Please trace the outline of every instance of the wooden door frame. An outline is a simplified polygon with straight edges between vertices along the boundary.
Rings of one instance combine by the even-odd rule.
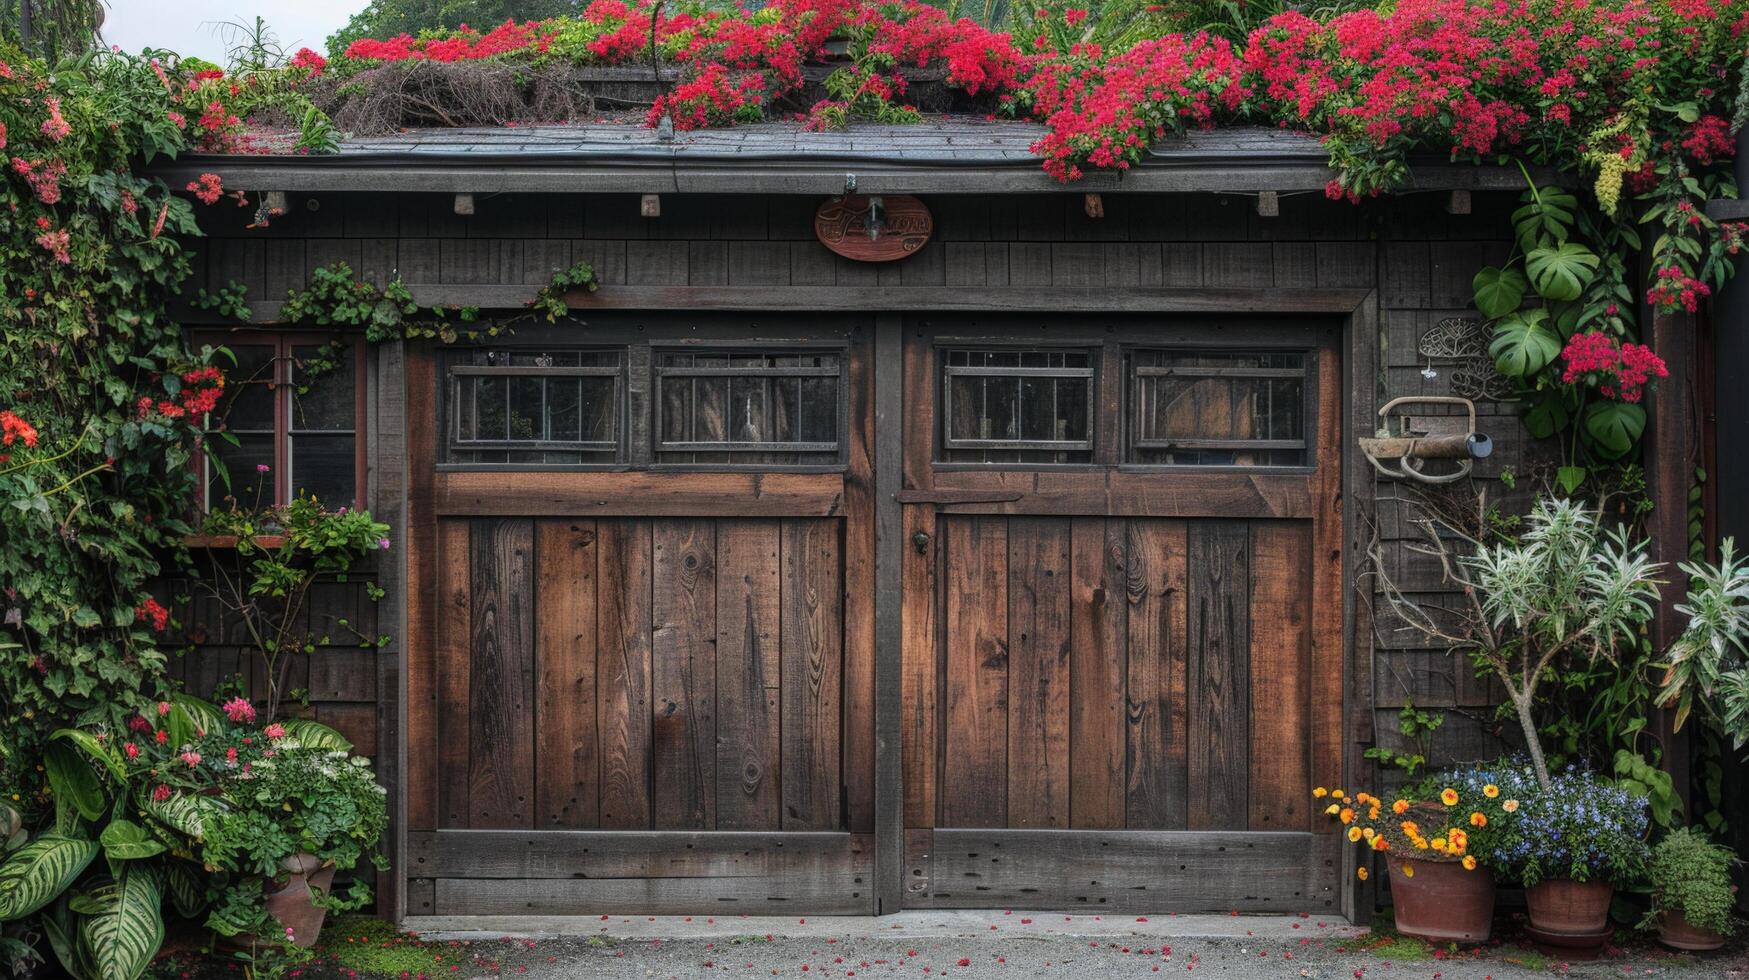
[[[1347,583],[1352,581],[1362,549],[1352,536],[1359,525],[1360,492],[1370,486],[1363,460],[1346,445],[1348,433],[1371,431],[1380,394],[1378,293],[1374,290],[1335,289],[1300,291],[1280,305],[1262,303],[1271,314],[1339,313],[1339,392],[1335,412],[1321,411],[1318,419],[1339,421],[1335,465],[1319,468],[1322,485],[1313,488],[1314,503],[1335,510],[1314,523],[1314,663],[1319,644],[1340,643],[1340,676],[1313,676],[1314,699],[1341,704],[1339,717],[1315,731],[1313,760],[1327,760],[1312,778],[1350,782],[1364,770],[1360,746],[1370,735],[1371,674],[1369,642],[1363,669],[1357,619],[1360,614]],[[907,877],[905,803],[901,750],[903,710],[902,599],[907,524],[900,494],[905,485],[907,460],[904,439],[905,404],[904,316],[890,311],[876,317],[875,355],[876,621],[876,797],[875,870],[879,911],[900,909]],[[1352,922],[1371,904],[1371,889],[1356,879],[1358,860],[1353,848],[1337,846],[1334,833],[1326,833],[1320,860],[1331,863],[1339,891],[1338,909]],[[1194,310],[1126,305],[1124,296],[1109,295],[1077,307],[1072,296],[1042,308],[1064,314],[1110,312],[1115,308],[1137,313],[1210,312],[1201,302],[1193,301]],[[1259,311],[1255,298],[1229,309],[1236,313]],[[922,316],[942,310],[925,305],[913,310]],[[947,309],[966,310],[964,296]]]

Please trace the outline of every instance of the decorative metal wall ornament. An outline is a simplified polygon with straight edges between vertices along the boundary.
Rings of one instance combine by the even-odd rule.
[[[881,262],[903,259],[913,254],[928,242],[933,230],[933,218],[924,203],[916,197],[907,195],[864,196],[848,195],[829,199],[818,207],[815,217],[815,232],[822,244],[837,254],[856,261]]]
[[[1459,397],[1478,400],[1506,401],[1515,399],[1517,392],[1512,382],[1497,371],[1487,351],[1492,335],[1479,321],[1464,317],[1448,317],[1441,320],[1420,337],[1416,351],[1428,360],[1428,367],[1421,372],[1429,381],[1439,374],[1433,367],[1433,360],[1457,362],[1451,373],[1450,388]]]

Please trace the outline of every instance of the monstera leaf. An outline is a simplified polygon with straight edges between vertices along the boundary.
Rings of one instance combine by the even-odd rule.
[[[98,980],[137,980],[156,956],[164,940],[165,929],[161,908],[161,893],[153,870],[143,865],[123,866],[114,883],[97,888],[85,897],[92,910],[81,922],[81,941],[88,949]]]
[[[1545,299],[1557,301],[1570,301],[1578,299],[1592,280],[1599,265],[1599,257],[1585,246],[1570,242],[1563,242],[1557,245],[1531,249],[1526,256],[1526,268],[1534,288]]]
[[[1474,303],[1483,316],[1491,320],[1503,317],[1519,308],[1529,284],[1523,273],[1515,269],[1502,269],[1490,266],[1482,269],[1474,277],[1472,283]]]
[[[1639,405],[1615,401],[1593,403],[1585,412],[1584,420],[1585,432],[1600,455],[1610,459],[1618,458],[1628,453],[1644,432],[1647,420],[1644,408]]]
[[[1543,244],[1565,242],[1569,236],[1578,210],[1578,200],[1570,193],[1554,186],[1530,190],[1520,199],[1526,202],[1511,215],[1520,247],[1528,252]]]
[[[1522,420],[1527,432],[1535,439],[1548,438],[1566,427],[1570,419],[1570,413],[1560,391],[1555,389],[1548,389],[1540,393],[1526,411]]]
[[[324,751],[351,752],[353,744],[333,728],[314,721],[293,719],[281,723],[290,737],[296,739],[303,747]]]
[[[25,917],[43,908],[63,893],[86,868],[99,851],[99,845],[95,841],[56,835],[44,835],[11,853],[0,867],[0,921],[9,921]]]
[[[1534,309],[1507,317],[1496,324],[1489,351],[1502,375],[1523,379],[1535,374],[1551,363],[1561,350],[1560,338],[1546,325],[1547,315],[1544,310]]]

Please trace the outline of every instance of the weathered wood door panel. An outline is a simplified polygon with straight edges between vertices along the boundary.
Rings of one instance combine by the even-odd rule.
[[[873,912],[873,522],[867,325],[766,321],[757,334],[745,324],[614,322],[604,316],[583,342],[561,331],[533,330],[501,349],[413,352],[408,363],[409,439],[434,451],[412,473],[409,546],[415,581],[408,607],[408,913],[415,915],[774,912]]]
[[[1333,331],[1317,324],[1234,330],[1234,337],[1119,323],[1054,332],[1047,344],[1022,343],[983,324],[914,325],[906,331],[902,612],[902,745],[908,906],[932,908],[1084,906],[1142,910],[1329,909],[1336,899],[1334,839],[1311,812],[1313,780],[1335,778],[1341,713],[1339,388]]]
[[[446,591],[467,599],[445,607],[438,622],[448,656],[439,665],[438,737],[465,778],[445,779],[437,829],[842,830],[842,522],[836,519],[640,519],[472,518],[440,521],[439,538],[466,551],[445,557]]]
[[[940,802],[936,815],[913,811],[914,826],[1164,830],[1309,830],[1310,623],[1307,584],[1311,581],[1310,522],[941,515],[937,524],[947,585],[935,673],[942,679],[941,778],[932,795]]]

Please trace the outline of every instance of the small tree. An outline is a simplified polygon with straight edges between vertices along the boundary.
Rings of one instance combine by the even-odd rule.
[[[1430,508],[1430,516],[1411,521],[1424,531],[1424,541],[1410,545],[1412,551],[1437,558],[1446,581],[1462,588],[1464,608],[1449,611],[1415,600],[1396,586],[1383,548],[1371,548],[1373,576],[1380,582],[1383,597],[1404,621],[1435,640],[1468,653],[1502,682],[1518,719],[1540,784],[1547,789],[1551,783],[1533,712],[1539,687],[1563,658],[1616,661],[1617,652],[1653,617],[1660,566],[1646,555],[1644,541],[1632,541],[1624,529],[1606,530],[1597,512],[1582,503],[1560,498],[1539,497],[1519,538],[1492,545],[1483,540],[1486,514],[1471,527],[1462,527],[1454,509]]]

